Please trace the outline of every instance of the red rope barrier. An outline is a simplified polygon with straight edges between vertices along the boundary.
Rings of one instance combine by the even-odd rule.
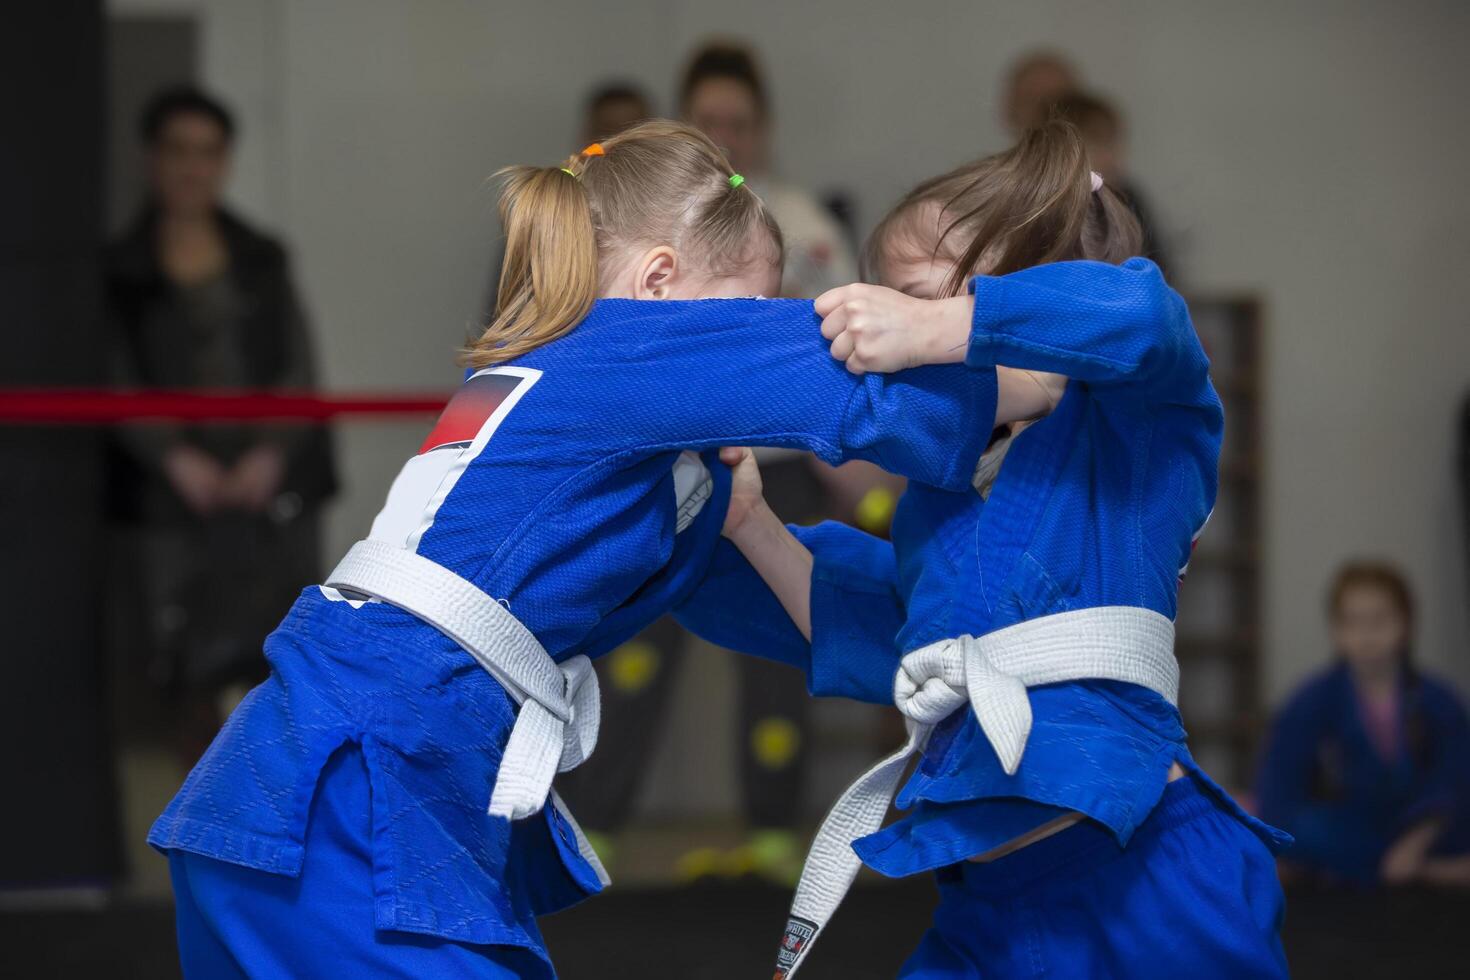
[[[103,424],[174,421],[217,423],[246,421],[301,422],[323,421],[348,416],[425,416],[439,414],[448,400],[448,393],[364,394],[321,395],[313,392],[132,390],[45,388],[0,389],[0,424]]]

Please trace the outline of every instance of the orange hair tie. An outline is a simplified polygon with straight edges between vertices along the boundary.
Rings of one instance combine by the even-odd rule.
[[[581,151],[581,155],[586,156],[604,156],[605,152],[601,144],[594,142],[589,145]]]

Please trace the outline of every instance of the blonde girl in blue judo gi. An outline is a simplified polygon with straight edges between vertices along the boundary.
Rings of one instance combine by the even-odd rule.
[[[845,286],[817,298],[832,355],[858,374],[962,362],[978,370],[1001,364],[1031,372],[1056,400],[1045,419],[999,430],[968,488],[957,491],[912,481],[895,514],[891,545],[839,525],[786,529],[759,501],[754,462],[735,449],[726,456],[740,467],[726,532],[780,600],[811,647],[793,639],[784,656],[808,670],[812,691],[897,704],[909,721],[909,744],[862,777],[835,805],[811,850],[778,960],[778,979],[795,973],[862,862],[890,877],[935,871],[941,896],[932,927],[903,969],[903,977],[1276,977],[1287,973],[1278,934],[1284,907],[1271,853],[1290,839],[1247,815],[1192,761],[1178,712],[1173,627],[1179,581],[1214,502],[1224,416],[1184,303],[1138,250],[1139,227],[1122,200],[1089,171],[1082,143],[1070,125],[1055,122],[1027,133],[1016,147],[921,184],[878,226],[867,260],[882,286]],[[1128,284],[1085,303],[1058,301],[1098,267],[1114,269]],[[917,753],[920,763],[898,797],[904,819],[880,827],[908,762]],[[731,565],[725,596],[757,592]]]
[[[148,837],[171,861],[183,968],[189,977],[422,976],[538,977],[553,973],[535,918],[601,890],[607,877],[549,784],[589,754],[596,740],[598,695],[589,661],[735,571],[754,577],[722,530],[731,474],[714,459],[716,446],[754,443],[805,449],[832,463],[859,457],[953,494],[968,488],[993,426],[1045,410],[1031,378],[956,364],[860,378],[828,355],[811,302],[729,298],[777,292],[781,235],[764,208],[707,138],[681,125],[656,120],[594,145],[558,166],[511,168],[501,202],[507,240],[497,317],[467,352],[468,376],[417,453],[404,464],[371,528],[322,586],[307,589],[265,645],[272,675],[237,708]],[[766,614],[747,624],[747,640],[777,645],[796,629],[767,592]],[[1127,284],[1112,266],[1077,276],[1077,293],[1107,296]]]

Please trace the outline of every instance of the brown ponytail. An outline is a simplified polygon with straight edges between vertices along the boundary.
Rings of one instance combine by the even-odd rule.
[[[759,197],[737,180],[722,152],[692,126],[653,119],[600,142],[598,153],[573,156],[561,167],[509,167],[495,175],[504,181],[499,208],[506,241],[495,319],[461,355],[462,363],[477,368],[511,360],[566,334],[587,315],[599,294],[603,265],[629,249],[676,244],[692,264],[717,277],[762,257],[779,267],[782,255],[781,232]]]
[[[877,271],[883,255],[900,237],[932,243],[933,255],[952,258],[956,266],[942,289],[944,295],[959,294],[970,277],[980,272],[997,276],[1049,262],[1085,258],[1117,264],[1141,251],[1142,231],[1127,204],[1107,185],[1094,192],[1085,146],[1074,125],[1055,119],[1026,132],[1012,149],[973,162],[918,185],[885,217],[868,241],[864,263],[870,273]],[[925,204],[939,205],[939,227],[933,231],[912,227]]]

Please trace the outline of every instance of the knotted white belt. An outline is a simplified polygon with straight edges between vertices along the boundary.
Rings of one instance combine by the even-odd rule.
[[[328,587],[365,595],[403,609],[439,629],[474,657],[521,706],[507,743],[489,803],[489,814],[515,820],[540,812],[549,797],[573,829],[580,851],[606,886],[610,880],[592,848],[551,784],[556,773],[574,768],[590,755],[596,743],[601,716],[598,680],[588,657],[578,655],[558,665],[535,637],[508,609],[466,579],[419,554],[379,541],[356,542],[325,582]]]
[[[1173,653],[1174,625],[1168,618],[1145,608],[1114,606],[1060,613],[1021,623],[978,638],[967,636],[938,642],[905,655],[895,678],[895,704],[905,716],[908,738],[903,747],[866,772],[842,794],[827,815],[811,847],[794,898],[791,914],[779,952],[775,980],[791,977],[848,890],[860,866],[851,842],[879,830],[911,757],[923,749],[935,725],[968,701],[1008,776],[1018,771],[1033,717],[1026,688],[1059,682],[1092,679],[1123,681],[1151,689],[1173,704],[1177,702],[1178,666]]]

